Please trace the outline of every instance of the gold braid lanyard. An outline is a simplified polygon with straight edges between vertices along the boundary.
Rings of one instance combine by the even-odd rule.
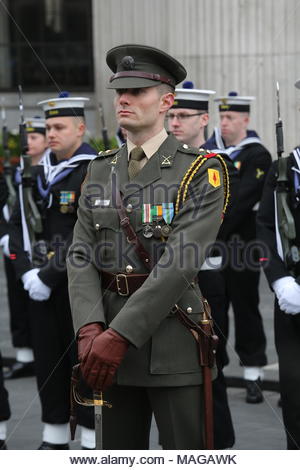
[[[213,407],[212,388],[211,369],[215,361],[215,355],[218,341],[218,337],[215,334],[213,328],[213,321],[211,316],[209,304],[206,299],[202,298],[204,309],[199,322],[192,320],[181,308],[177,306],[177,313],[181,321],[190,331],[193,335],[198,345],[200,366],[202,368],[203,382],[205,437],[205,449],[214,449],[214,441],[213,437],[214,433],[213,422]],[[229,196],[229,177],[226,163],[222,157],[218,154],[207,154],[198,156],[192,163],[182,180],[178,191],[175,209],[175,214],[177,214],[185,201],[186,200],[189,187],[195,176],[204,163],[210,158],[217,158],[221,164],[224,183],[224,198],[222,214],[224,215],[228,206]]]
[[[182,180],[178,191],[176,203],[175,208],[175,215],[179,212],[180,208],[186,199],[189,186],[202,165],[211,158],[217,158],[221,163],[224,182],[224,201],[222,213],[225,214],[228,205],[230,193],[229,182],[229,176],[227,166],[223,158],[218,154],[213,155],[213,157],[209,157],[210,153],[205,155],[199,155],[193,162],[188,170],[185,174]]]

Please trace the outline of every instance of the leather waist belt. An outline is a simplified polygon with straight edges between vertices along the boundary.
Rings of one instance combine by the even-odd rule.
[[[136,290],[140,288],[147,278],[149,274],[134,274],[116,273],[112,273],[104,271],[101,271],[101,283],[103,288],[117,293],[122,296],[129,296],[135,292]]]

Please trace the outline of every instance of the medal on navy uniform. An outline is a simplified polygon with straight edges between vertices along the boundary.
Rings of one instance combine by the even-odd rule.
[[[68,205],[61,205],[60,210],[60,212],[64,214],[68,212]]]
[[[75,191],[60,191],[60,212],[64,214],[69,213],[74,213],[75,209],[74,207],[75,197]]]

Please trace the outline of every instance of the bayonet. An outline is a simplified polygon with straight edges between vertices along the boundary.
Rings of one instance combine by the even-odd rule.
[[[8,144],[8,131],[6,117],[6,112],[4,102],[4,98],[2,98],[1,103],[2,132],[2,143],[4,155],[4,162],[3,166],[4,172],[4,176],[8,189],[9,196],[7,202],[9,213],[11,213],[16,200],[16,193],[15,188],[13,182],[13,169],[11,165],[11,159],[10,152]]]
[[[283,125],[280,113],[280,100],[279,91],[280,93],[279,87],[279,83],[277,80],[276,87],[277,107],[277,115],[276,130],[277,150],[277,154],[279,159],[281,157],[284,151],[283,138]]]
[[[42,233],[42,226],[41,217],[32,195],[32,185],[31,162],[31,157],[27,154],[28,150],[26,127],[24,116],[24,111],[21,85],[18,86],[19,94],[19,100],[20,122],[19,127],[21,151],[20,162],[22,182],[20,204],[21,209],[26,221],[26,229],[24,226],[23,229],[24,249],[28,252],[31,258],[31,246],[35,239],[35,233]],[[25,247],[25,240],[24,231],[25,229],[29,239]]]
[[[102,105],[100,101],[98,104],[98,108],[101,122],[102,130],[102,137],[105,151],[106,149],[107,151],[110,147],[110,146],[107,129],[105,123],[104,113]]]

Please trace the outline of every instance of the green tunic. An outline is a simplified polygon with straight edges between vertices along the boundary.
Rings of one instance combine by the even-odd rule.
[[[142,204],[158,205],[165,203],[176,203],[177,194],[181,181],[193,162],[199,154],[198,150],[179,143],[173,136],[169,136],[133,181],[128,181],[128,161],[126,144],[122,149],[102,153],[90,163],[79,204],[78,217],[74,232],[73,244],[70,248],[67,260],[70,298],[75,331],[87,323],[101,322],[115,330],[130,341],[131,345],[125,358],[118,370],[116,380],[118,384],[150,387],[196,385],[202,383],[202,375],[200,370],[196,343],[192,335],[171,311],[176,303],[191,315],[194,320],[199,319],[199,313],[203,311],[199,287],[193,282],[205,258],[205,250],[215,239],[221,223],[224,195],[222,168],[217,158],[209,158],[193,176],[186,199],[172,220],[172,231],[167,241],[143,237]],[[123,233],[114,201],[114,185],[116,181],[121,190],[131,223],[148,252],[158,263],[142,286],[128,298],[101,288],[101,270],[115,273],[126,273],[126,267],[130,265],[135,273],[147,273],[146,269]]]

